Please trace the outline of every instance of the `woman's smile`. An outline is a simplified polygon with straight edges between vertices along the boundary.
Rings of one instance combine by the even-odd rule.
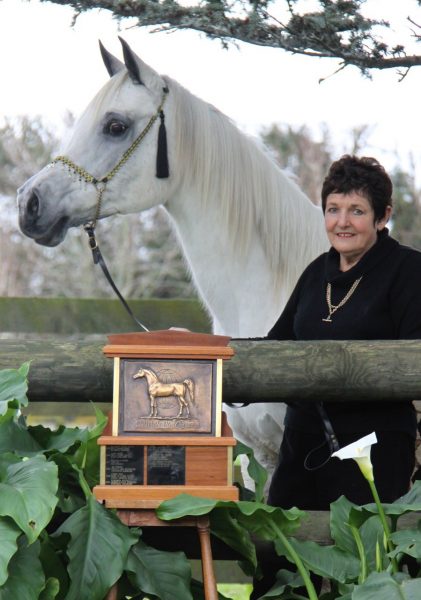
[[[329,194],[326,201],[325,218],[325,225],[328,238],[331,244],[340,254],[340,269],[346,271],[358,262],[361,258],[377,241],[377,232],[384,228],[391,212],[386,213],[383,219],[375,221],[374,211],[369,200],[363,195],[354,191],[348,194],[338,193]]]

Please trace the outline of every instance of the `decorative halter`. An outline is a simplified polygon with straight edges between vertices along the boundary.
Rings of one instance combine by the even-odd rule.
[[[90,174],[86,169],[76,164],[69,158],[62,155],[58,156],[52,160],[51,165],[53,166],[58,163],[64,164],[70,172],[74,172],[78,176],[80,181],[84,180],[87,183],[94,185],[97,193],[97,200],[94,218],[83,226],[88,236],[94,264],[100,264],[105,276],[127,311],[137,324],[146,331],[149,331],[135,316],[124,298],[115,284],[107,267],[95,238],[95,227],[100,217],[102,204],[102,199],[108,183],[121,169],[134,153],[159,116],[161,122],[158,133],[157,159],[156,162],[156,178],[167,178],[169,174],[166,132],[165,125],[165,118],[163,107],[169,91],[167,87],[163,87],[163,99],[156,112],[151,118],[145,127],[113,168],[103,177],[99,179]]]

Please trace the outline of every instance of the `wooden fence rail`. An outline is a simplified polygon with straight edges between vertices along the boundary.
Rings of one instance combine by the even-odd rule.
[[[311,402],[333,399],[343,401],[363,398],[367,401],[390,400],[421,400],[421,340],[410,341],[357,341],[347,342],[337,341],[307,342],[231,341],[236,356],[224,364],[224,401],[229,402],[286,402],[300,399]],[[29,397],[31,401],[78,402],[112,402],[112,361],[103,356],[102,348],[107,342],[105,335],[103,341],[31,340],[0,340],[0,368],[15,368],[25,361],[32,360],[29,379]]]

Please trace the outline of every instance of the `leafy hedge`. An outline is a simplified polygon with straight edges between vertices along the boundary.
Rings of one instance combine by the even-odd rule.
[[[27,426],[20,409],[27,406],[27,380],[29,362],[20,368],[0,371],[0,600],[102,600],[115,582],[119,580],[119,599],[127,598],[163,600],[204,600],[202,585],[191,579],[190,565],[184,554],[157,551],[143,543],[141,529],[123,526],[114,511],[105,509],[92,495],[91,489],[99,480],[99,449],[96,442],[106,423],[106,416],[96,410],[96,425],[91,429],[60,427],[53,431],[42,426]],[[287,511],[261,503],[265,474],[255,462],[249,449],[239,444],[236,452],[249,454],[251,470],[257,483],[256,499],[224,502],[182,495],[161,504],[157,514],[163,519],[173,519],[188,515],[210,514],[213,533],[243,556],[242,566],[249,575],[258,569],[255,548],[256,539],[272,541],[278,554],[285,557],[298,568],[298,572],[281,570],[274,588],[265,596],[265,600],[317,598],[308,573],[320,575],[330,581],[331,591],[319,596],[325,600],[419,600],[421,596],[421,579],[418,572],[421,559],[421,526],[411,529],[398,529],[398,520],[403,514],[421,510],[421,484],[417,483],[405,497],[383,507],[391,525],[391,544],[387,544],[376,504],[356,506],[343,497],[331,505],[331,546],[322,546],[310,541],[299,541],[292,536],[305,520],[305,513],[295,508]],[[302,595],[303,584],[307,589],[307,596]],[[407,566],[411,560],[411,575]]]

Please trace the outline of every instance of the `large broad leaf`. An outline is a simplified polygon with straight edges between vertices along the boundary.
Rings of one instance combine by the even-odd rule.
[[[234,449],[234,460],[237,456],[246,455],[248,459],[248,463],[247,470],[249,475],[255,483],[255,500],[261,503],[264,499],[264,487],[268,476],[267,472],[255,458],[253,450],[241,442],[238,441]]]
[[[29,542],[35,541],[41,532],[51,520],[57,501],[56,493],[58,485],[57,468],[55,464],[47,462],[43,455],[16,462],[14,457],[10,457],[10,463],[7,469],[2,469],[0,484],[0,515],[11,517],[27,535]]]
[[[100,410],[95,409],[97,421],[96,425],[92,429],[86,428],[72,428],[59,426],[55,431],[40,425],[36,426],[28,427],[28,431],[32,437],[44,451],[54,451],[65,452],[77,443],[87,443],[91,440],[96,440],[103,430],[107,422],[107,418]]]
[[[390,556],[394,557],[402,553],[406,554],[415,558],[421,559],[421,528],[416,529],[412,529],[400,530],[392,533],[392,540],[396,547],[394,551],[389,554]]]
[[[11,415],[8,419],[3,421],[0,426],[0,453],[9,452],[12,448],[14,453],[22,457],[35,455],[40,453],[44,450],[39,443],[32,437],[27,428],[22,422],[14,420]]]
[[[67,547],[65,543],[63,548],[57,540],[52,540],[45,530],[40,538],[41,547],[40,554],[40,559],[45,576],[49,581],[53,579],[57,581],[58,587],[58,594],[60,599],[64,599],[65,596],[69,587],[69,577],[67,571],[65,562],[66,558],[65,551]],[[56,585],[50,582],[48,590],[55,589]],[[63,541],[68,539],[68,535],[62,535]],[[57,541],[57,545],[53,543]]]
[[[210,521],[212,534],[220,539],[239,554],[248,563],[247,574],[253,573],[257,563],[255,546],[251,540],[249,532],[242,526],[228,510],[223,510],[215,509],[210,516]]]
[[[421,481],[416,481],[409,492],[394,502],[389,504],[383,504],[383,507],[386,514],[395,519],[402,515],[411,512],[421,512]],[[377,505],[373,503],[353,508],[355,510],[360,512],[360,525],[367,518],[369,518],[369,514],[378,513]]]
[[[86,506],[74,513],[60,526],[55,535],[67,533],[71,536],[67,551],[69,560],[68,571],[72,582],[65,600],[102,600],[108,591],[119,578],[123,570],[130,547],[138,541],[138,535],[122,524],[114,513],[106,509],[92,496],[88,500]]]
[[[18,550],[12,558],[9,564],[9,576],[6,582],[0,588],[0,600],[36,600],[44,587],[45,580],[40,561],[38,557],[39,549],[39,541],[27,547],[27,542],[25,536],[20,537]]]
[[[21,532],[20,528],[10,519],[6,517],[2,517],[0,520],[0,586],[4,584],[8,576],[8,565],[11,558],[17,551],[18,547],[17,540]]]
[[[372,573],[363,584],[355,587],[352,596],[352,600],[420,600],[421,596],[421,579],[405,579],[402,581],[395,580],[389,573],[383,572],[381,573]]]
[[[4,415],[7,411],[9,402],[16,401],[19,406],[27,406],[28,402],[27,395],[28,384],[27,383],[27,377],[29,369],[29,363],[25,363],[18,369],[5,369],[0,371],[0,415]]]
[[[60,586],[59,581],[55,578],[51,578],[47,580],[47,581],[45,586],[40,595],[38,600],[55,600],[60,590]]]
[[[340,498],[331,504],[330,525],[331,537],[336,543],[337,547],[352,554],[356,554],[357,551],[355,541],[349,526],[349,521],[351,509],[356,506],[343,496],[340,497]]]
[[[298,529],[301,517],[306,513],[295,508],[287,510],[254,502],[241,502],[220,501],[181,494],[176,497],[161,504],[156,511],[160,519],[167,520],[174,519],[189,515],[202,515],[210,513],[214,508],[229,509],[236,520],[252,533],[263,539],[272,540],[277,539],[280,529],[285,535],[290,535]]]
[[[161,600],[193,600],[190,590],[191,570],[190,565],[183,552],[169,552],[159,551],[146,545],[141,540],[131,548],[127,561],[126,570],[132,583],[139,590],[148,595],[155,596]]]
[[[330,578],[343,583],[357,579],[360,568],[360,564],[358,559],[334,546],[322,546],[310,541],[301,541],[291,538],[289,542],[306,566],[315,574]],[[286,556],[290,560],[288,551],[283,544],[281,540],[275,540],[275,547],[278,554]]]
[[[54,461],[58,468],[60,485],[57,493],[58,499],[58,508],[64,513],[71,514],[84,506],[86,502],[85,496],[80,486],[78,474],[74,467],[74,461],[73,457],[57,452],[50,455],[50,461]]]
[[[281,569],[276,576],[276,582],[272,588],[259,599],[262,600],[278,600],[286,591],[286,590],[304,586],[303,580],[300,574],[296,572],[286,571],[288,570]]]

